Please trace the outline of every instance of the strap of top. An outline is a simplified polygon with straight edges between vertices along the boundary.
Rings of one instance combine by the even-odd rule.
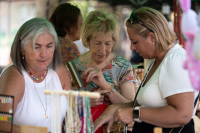
[[[155,61],[156,60],[154,60],[148,69],[145,75],[143,80],[138,89],[135,96],[132,107],[134,107],[136,102],[137,97],[141,87],[143,86],[144,82],[145,82],[149,72],[151,69]]]
[[[72,76],[73,80],[74,80],[76,85],[78,88],[78,89],[84,86],[83,82],[79,73],[78,72],[78,71],[73,61],[72,62],[68,62],[67,65]]]

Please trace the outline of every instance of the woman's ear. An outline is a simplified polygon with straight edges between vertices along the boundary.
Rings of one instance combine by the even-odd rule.
[[[89,41],[86,41],[86,43],[89,49],[90,49],[90,45]]]
[[[149,39],[153,42],[151,43],[155,43],[156,40],[155,35],[153,32],[150,32],[148,36],[149,36]]]
[[[24,55],[24,51],[20,45],[20,50],[22,54],[23,55]]]

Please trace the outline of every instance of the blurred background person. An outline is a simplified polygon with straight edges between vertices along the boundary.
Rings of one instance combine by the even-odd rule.
[[[57,6],[49,20],[54,26],[58,36],[60,48],[62,56],[63,62],[65,64],[73,60],[80,55],[81,55],[79,50],[77,46],[73,41],[81,40],[80,39],[80,31],[83,20],[80,9],[76,6],[69,3],[64,3]]]

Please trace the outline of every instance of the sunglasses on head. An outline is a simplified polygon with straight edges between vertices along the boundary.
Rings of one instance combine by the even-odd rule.
[[[152,30],[145,25],[135,16],[134,11],[133,11],[129,19],[128,18],[129,23],[133,24],[138,23],[149,30],[151,32],[153,32],[153,30]]]

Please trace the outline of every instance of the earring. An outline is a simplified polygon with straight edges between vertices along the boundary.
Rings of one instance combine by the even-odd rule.
[[[23,61],[24,60],[24,56],[22,56]]]
[[[153,43],[154,46],[155,42],[155,40]]]

